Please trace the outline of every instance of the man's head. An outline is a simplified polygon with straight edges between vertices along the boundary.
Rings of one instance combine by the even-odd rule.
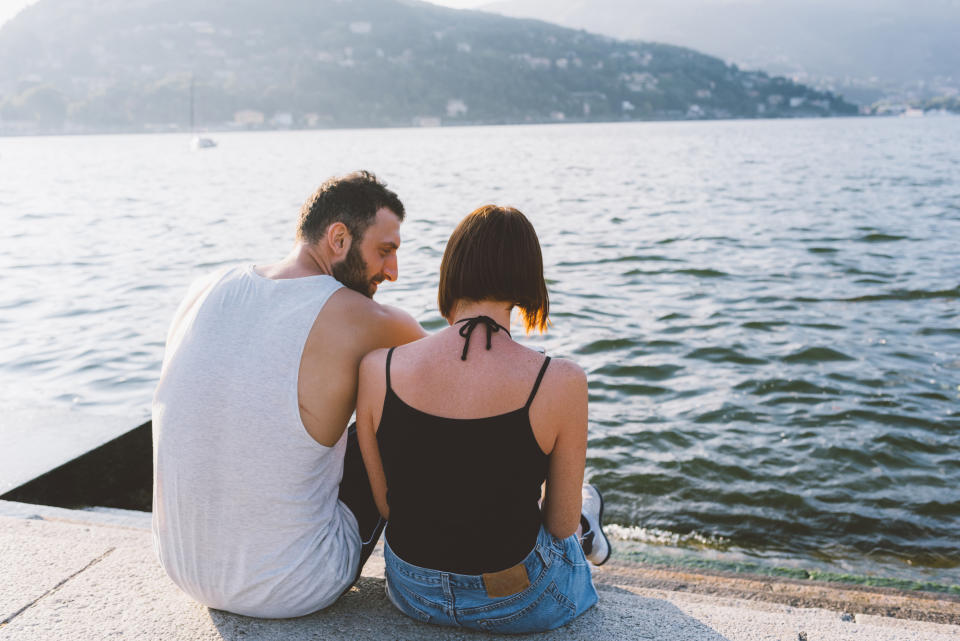
[[[403,205],[395,193],[391,191],[370,172],[359,171],[326,180],[301,208],[296,238],[311,245],[328,243],[334,255],[343,256],[332,263],[332,275],[346,286],[372,298],[379,283],[385,280],[395,280],[398,275],[396,252],[400,242],[399,226],[405,214]]]

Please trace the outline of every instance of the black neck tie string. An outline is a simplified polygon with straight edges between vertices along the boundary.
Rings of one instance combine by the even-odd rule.
[[[458,320],[457,323],[466,323],[460,328],[459,333],[465,340],[463,350],[461,356],[461,360],[466,360],[468,351],[470,338],[473,332],[480,323],[486,326],[486,349],[490,351],[491,345],[492,333],[502,330],[510,337],[510,331],[491,318],[484,315]]]

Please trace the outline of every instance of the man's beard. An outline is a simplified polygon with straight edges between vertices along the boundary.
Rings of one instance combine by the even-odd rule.
[[[360,252],[358,243],[352,243],[345,258],[332,265],[332,276],[345,286],[366,296],[372,298],[375,290],[372,285],[372,280],[367,277],[367,265]]]

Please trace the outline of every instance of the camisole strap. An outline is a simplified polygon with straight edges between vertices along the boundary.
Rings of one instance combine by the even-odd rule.
[[[391,347],[388,351],[386,359],[386,364],[385,368],[386,376],[386,385],[388,392],[391,388],[390,367],[391,363],[392,355],[396,347]]]
[[[546,357],[540,370],[535,383],[525,406],[525,410],[529,410],[530,407],[538,390],[551,358]]]

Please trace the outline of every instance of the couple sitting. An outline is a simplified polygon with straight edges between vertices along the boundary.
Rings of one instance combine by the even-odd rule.
[[[594,487],[582,484],[587,436],[587,383],[583,371],[572,362],[546,357],[511,340],[510,311],[518,306],[527,330],[547,327],[548,303],[539,244],[531,223],[517,210],[487,206],[468,215],[451,235],[441,264],[439,305],[451,327],[428,336],[410,315],[371,300],[380,282],[398,278],[397,257],[404,208],[400,200],[371,174],[360,172],[326,181],[301,209],[295,248],[278,264],[224,269],[194,283],[178,310],[168,334],[162,371],[153,406],[155,487],[153,531],[159,559],[172,580],[193,598],[211,607],[257,617],[297,617],[329,606],[356,581],[388,518],[384,548],[388,596],[399,610],[420,621],[502,632],[525,632],[558,628],[593,605],[598,600],[586,559],[603,564],[611,550],[601,528],[602,499]],[[356,427],[346,427],[355,408]]]

